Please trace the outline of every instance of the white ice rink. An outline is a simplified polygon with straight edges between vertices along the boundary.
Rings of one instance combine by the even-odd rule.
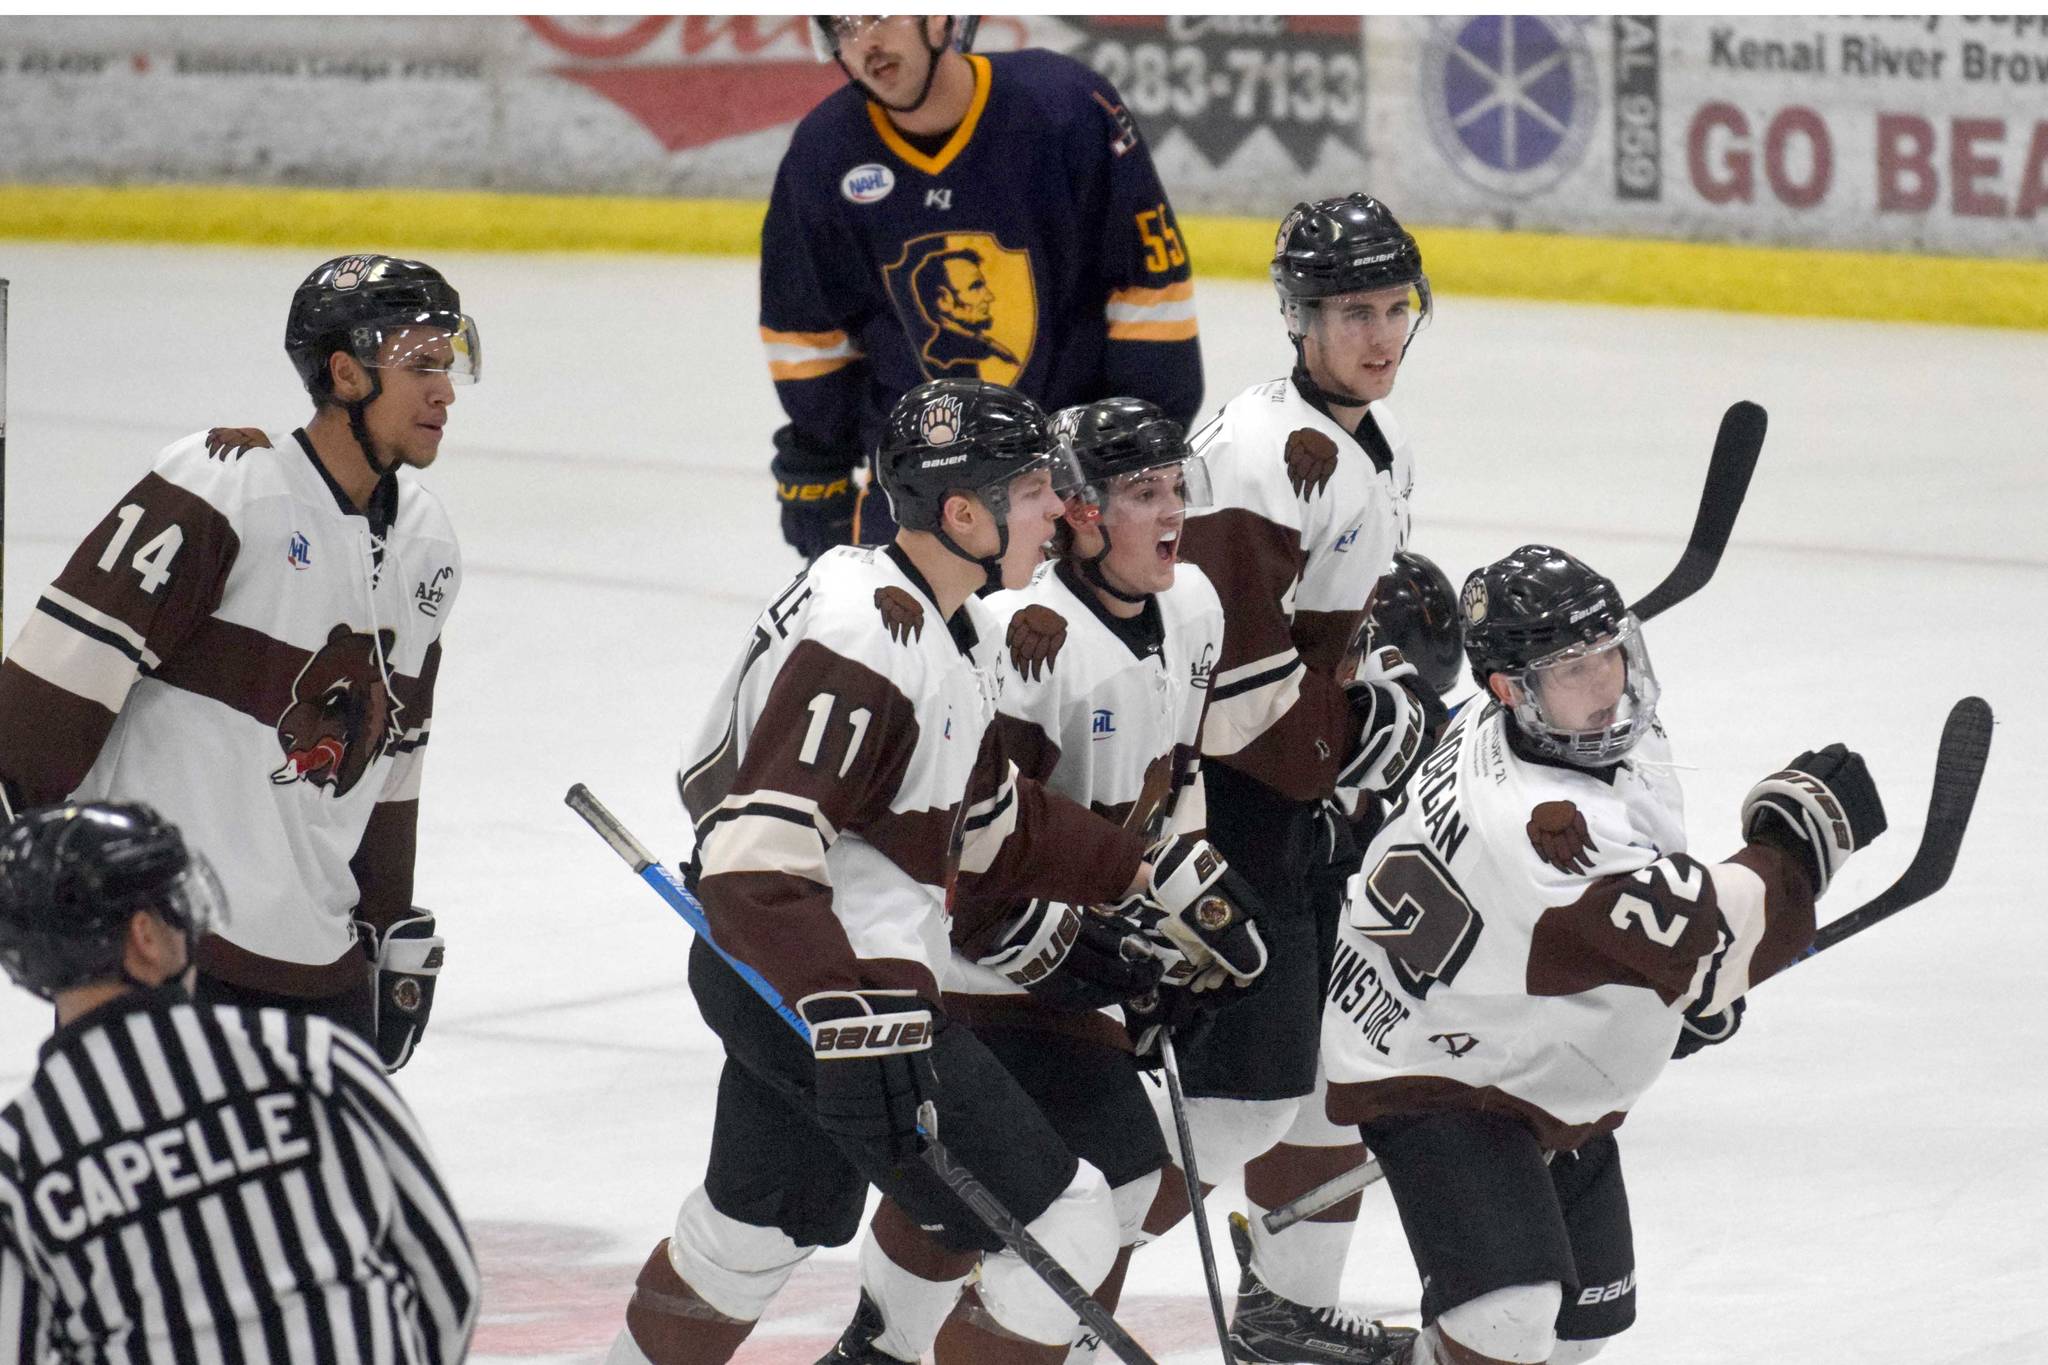
[[[2048,681],[2048,335],[1505,302],[1450,296],[1414,347],[1394,400],[1417,439],[1416,543],[1453,577],[1528,539],[1554,539],[1641,594],[1671,566],[1688,530],[1718,415],[1738,397],[1770,409],[1771,433],[1732,547],[1712,587],[1649,628],[1700,857],[1733,850],[1736,806],[1750,782],[1803,748],[1842,738],[1866,753],[1889,806],[1893,832],[1849,866],[1821,910],[1838,915],[1891,881],[1919,838],[1937,729],[1955,697],[1980,692],[2000,714],[1990,768],[1955,878],[1939,897],[1759,989],[1740,1038],[1671,1069],[1623,1129],[1640,1267],[1640,1320],[1603,1362],[2048,1362],[2048,914],[2034,857],[2048,841],[2048,746],[2033,689]],[[635,1270],[703,1169],[720,1054],[681,981],[687,930],[561,804],[582,779],[671,860],[685,850],[674,760],[758,607],[798,566],[778,537],[765,468],[777,410],[756,336],[751,261],[434,254],[482,326],[485,381],[461,391],[432,483],[460,529],[469,572],[449,628],[420,829],[419,899],[438,911],[451,947],[431,1031],[400,1084],[427,1122],[485,1264],[482,1362],[592,1361],[615,1330]],[[0,244],[0,274],[13,280],[5,603],[8,640],[76,542],[172,439],[211,425],[295,426],[307,407],[279,345],[289,292],[322,253]],[[1165,1362],[1215,1361],[1192,1234],[1184,1227],[1136,1259],[1125,1318]],[[1211,407],[1290,359],[1265,285],[1205,280],[1198,291]],[[739,1360],[812,1362],[851,1314],[852,1249],[824,1251],[798,1274]],[[1345,1286],[1352,1305],[1412,1322],[1418,1286],[1384,1187],[1368,1195]],[[0,1094],[26,1078],[48,1018],[38,1001],[0,989]]]

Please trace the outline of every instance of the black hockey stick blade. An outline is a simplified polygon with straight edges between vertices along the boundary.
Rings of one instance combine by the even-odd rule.
[[[1819,953],[1935,893],[1946,883],[1953,869],[1972,811],[1988,756],[1994,716],[1986,700],[1973,696],[1961,699],[1953,706],[1942,732],[1923,836],[1907,868],[1891,886],[1867,903],[1821,927],[1805,957]]]
[[[936,1135],[936,1108],[928,1101],[920,1106],[919,1119],[925,1138],[921,1159],[1040,1279],[1100,1338],[1103,1344],[1128,1365],[1157,1365],[1156,1361],[1127,1333],[1110,1313],[1084,1289],[1009,1210],[964,1166],[956,1160]]]
[[[1663,581],[1632,606],[1634,616],[1646,622],[1698,592],[1711,579],[1726,548],[1762,448],[1767,427],[1767,414],[1760,405],[1745,400],[1734,403],[1725,413],[1718,432],[1693,529],[1679,562]]]

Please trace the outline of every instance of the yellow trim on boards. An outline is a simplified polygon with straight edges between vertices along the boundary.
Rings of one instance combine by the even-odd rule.
[[[935,155],[927,155],[910,144],[889,118],[883,107],[871,99],[867,104],[867,111],[875,131],[890,152],[913,168],[935,177],[943,173],[970,142],[989,99],[992,86],[992,67],[986,56],[968,54],[967,59],[974,72],[975,86],[968,110],[951,137]]]
[[[193,186],[116,188],[0,184],[0,238],[288,246],[320,250],[593,251],[755,256],[766,205],[759,201],[500,194],[479,191],[349,190]],[[1437,228],[1417,230],[1432,282],[1438,292],[1588,302],[2048,330],[2048,262],[1938,257]],[[1273,224],[1262,219],[1192,216],[1179,219],[1200,277],[1263,278],[1272,247]]]

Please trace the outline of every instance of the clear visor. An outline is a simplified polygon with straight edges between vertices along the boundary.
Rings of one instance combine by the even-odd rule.
[[[389,324],[384,326],[355,328],[351,336],[353,352],[370,368],[446,374],[452,384],[473,384],[480,378],[481,362],[480,338],[473,318],[463,313],[451,328],[444,315],[431,322]]]
[[[1060,443],[1007,477],[975,489],[975,496],[1000,520],[1006,520],[1013,506],[1043,498],[1062,503],[1082,490],[1085,480],[1071,449]]]
[[[1291,334],[1305,335],[1319,325],[1328,336],[1365,339],[1381,329],[1395,333],[1404,347],[1425,322],[1432,307],[1426,280],[1397,292],[1392,289],[1316,298],[1298,298],[1282,294],[1282,310]]]
[[[1083,490],[1081,496],[1099,509],[1101,525],[1113,529],[1121,525],[1178,524],[1188,510],[1212,506],[1212,489],[1206,466],[1200,457],[1192,456],[1184,460],[1109,478]]]
[[[883,15],[833,15],[815,17],[814,28],[824,48],[824,55],[828,58],[837,54],[844,44],[856,42],[878,26],[897,16]]]
[[[193,943],[222,929],[230,922],[226,893],[209,862],[195,851],[191,851],[187,868],[170,886],[159,904],[158,915],[166,921],[184,927]]]
[[[1587,644],[1572,646],[1534,662],[1513,678],[1518,692],[1513,714],[1525,735],[1541,750],[1579,766],[1594,767],[1614,763],[1638,742],[1654,721],[1659,689],[1638,622],[1628,615],[1613,634]]]

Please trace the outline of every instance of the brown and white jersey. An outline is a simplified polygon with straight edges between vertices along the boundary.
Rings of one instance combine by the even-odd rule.
[[[15,638],[0,675],[0,772],[28,802],[99,798],[146,802],[173,820],[218,869],[231,903],[231,922],[201,950],[206,968],[245,985],[299,995],[326,994],[361,980],[352,917],[388,923],[410,906],[418,791],[444,625],[461,583],[461,556],[442,504],[405,469],[372,499],[383,534],[349,508],[296,432],[234,458],[209,458],[204,432],[176,442],[83,541]]]
[[[1224,629],[1220,600],[1200,569],[1182,564],[1171,589],[1151,597],[1138,621],[1114,623],[1070,564],[1043,566],[1027,589],[993,594],[985,600],[1004,631],[1004,673],[995,731],[998,743],[1022,774],[1153,842],[1169,832],[1198,831],[1207,825],[1198,747],[1204,708]],[[956,905],[954,972],[945,989],[973,997],[1002,997],[1012,1007],[1029,1001],[1023,988],[976,962],[1020,903],[977,899]],[[990,1009],[949,1000],[949,1008],[973,1021],[994,1022]],[[1062,1021],[1097,1018],[1062,1014]]]
[[[1208,574],[1222,602],[1227,627],[1202,738],[1202,751],[1298,802],[1327,797],[1357,735],[1336,672],[1367,608],[1370,592],[1407,540],[1414,468],[1407,438],[1384,402],[1369,406],[1363,444],[1283,379],[1255,386],[1236,397],[1192,441],[1214,484],[1213,504],[1188,518],[1182,554]]]
[[[813,563],[761,614],[679,773],[683,801],[697,826],[696,887],[719,947],[756,969],[792,1003],[820,989],[913,988],[938,1003],[940,977],[950,954],[949,911],[956,879],[964,896],[1046,895],[1089,903],[1121,896],[1138,869],[1144,842],[1020,777],[988,736],[1001,686],[1002,630],[983,602],[971,598],[948,621],[907,554],[892,547],[834,549]]]
[[[1714,865],[1686,855],[1681,797],[1661,730],[1645,737],[1622,763],[1603,774],[1532,761],[1514,750],[1499,706],[1468,704],[1408,784],[1351,882],[1324,1005],[1322,1045],[1330,1118],[1349,1125],[1391,1112],[1439,1109],[1505,1110],[1523,1117],[1549,1147],[1569,1148],[1618,1125],[1670,1059],[1687,1008],[1718,1010],[1796,959],[1814,935],[1813,895],[1785,853],[1755,844]]]

